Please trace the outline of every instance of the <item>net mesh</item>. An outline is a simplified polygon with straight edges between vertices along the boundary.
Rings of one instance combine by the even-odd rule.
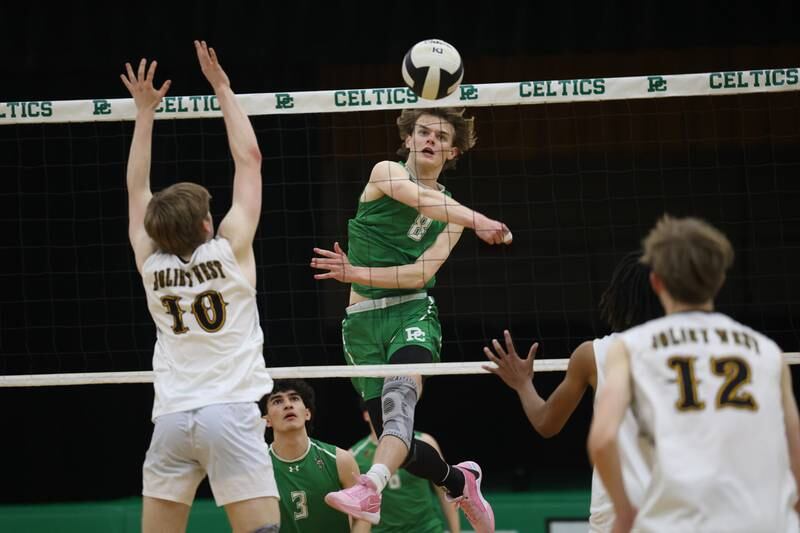
[[[522,346],[535,339],[541,343],[541,357],[564,358],[582,341],[608,333],[597,312],[598,301],[618,260],[633,248],[662,213],[703,217],[727,233],[738,257],[718,300],[719,309],[771,336],[789,352],[798,344],[800,234],[796,206],[800,197],[800,117],[797,91],[790,92],[579,102],[548,105],[473,106],[467,111],[476,117],[479,143],[443,181],[457,200],[509,225],[515,237],[511,247],[488,247],[468,232],[438,275],[438,285],[431,292],[438,301],[443,328],[443,360],[461,363],[481,361],[481,347],[509,327]],[[127,207],[124,178],[132,125],[127,121],[11,125],[0,126],[0,212],[4,270],[0,372],[5,375],[102,372],[140,372],[150,369],[154,332],[127,237]],[[303,113],[252,117],[263,153],[264,198],[262,220],[254,244],[259,282],[258,300],[269,367],[343,365],[340,325],[347,298],[346,285],[315,281],[309,263],[314,245],[329,248],[337,240],[346,246],[346,225],[374,162],[393,157],[399,142],[395,126],[396,110],[341,113]],[[221,119],[158,120],[153,145],[152,187],[156,191],[178,180],[197,181],[211,190],[213,216],[218,222],[230,204],[232,165]]]

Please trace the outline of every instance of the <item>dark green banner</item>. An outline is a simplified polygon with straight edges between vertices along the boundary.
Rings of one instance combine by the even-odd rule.
[[[30,505],[0,506],[0,532],[50,533],[56,531],[62,533],[83,533],[92,532],[115,533],[136,533],[140,531],[141,500],[136,498],[106,502]],[[559,491],[555,492],[495,493],[486,495],[495,512],[497,533],[536,533],[577,531],[586,531],[586,526],[581,523],[588,517],[589,493],[585,491]],[[209,500],[197,500],[193,506],[187,531],[191,533],[214,533],[230,530],[224,511]],[[465,533],[470,530],[462,515],[462,524]]]

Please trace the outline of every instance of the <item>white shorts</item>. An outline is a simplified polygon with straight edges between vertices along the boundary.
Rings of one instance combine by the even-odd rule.
[[[154,432],[143,466],[143,495],[150,497],[191,505],[198,485],[207,474],[217,506],[259,497],[279,497],[270,456],[264,436],[265,424],[255,403],[212,404],[198,409],[162,415],[156,418]]]

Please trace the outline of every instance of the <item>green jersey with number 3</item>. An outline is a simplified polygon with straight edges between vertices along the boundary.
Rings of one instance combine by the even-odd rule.
[[[372,527],[371,532],[378,533],[440,533],[445,529],[438,507],[438,500],[429,481],[411,474],[403,469],[399,469],[390,479],[382,493],[381,518],[379,525]],[[366,473],[371,466],[377,446],[369,436],[354,444],[351,450],[362,473]],[[421,435],[415,431],[415,435],[418,439]]]
[[[324,502],[324,496],[328,493],[342,489],[336,464],[336,447],[310,438],[308,451],[299,459],[292,461],[282,459],[270,448],[275,477],[280,496],[280,533],[304,533],[319,532],[334,533],[350,531],[348,516],[333,509]]]
[[[356,266],[383,267],[404,265],[414,263],[435,241],[447,224],[424,216],[417,210],[387,196],[383,196],[375,200],[367,202],[359,202],[356,217],[348,221],[348,256],[351,263]],[[420,289],[390,289],[376,288],[354,283],[352,288],[360,295],[373,299],[420,292]],[[435,276],[428,281],[425,290],[435,285]],[[448,197],[452,194],[441,185],[440,191]]]

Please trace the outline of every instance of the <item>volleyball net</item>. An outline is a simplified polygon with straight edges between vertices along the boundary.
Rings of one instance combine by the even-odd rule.
[[[392,374],[484,373],[482,347],[510,328],[522,353],[534,339],[541,345],[537,371],[565,370],[567,356],[580,342],[608,333],[596,309],[618,259],[639,246],[640,239],[663,213],[704,217],[729,235],[738,258],[718,299],[718,308],[779,341],[794,364],[800,331],[800,237],[797,206],[800,202],[800,68],[783,68],[677,75],[530,81],[462,86],[452,95],[436,102],[420,100],[405,87],[239,95],[239,99],[252,118],[263,154],[264,197],[261,223],[254,244],[266,361],[276,377],[328,377],[379,376],[388,369],[343,366],[340,325],[347,299],[346,285],[315,281],[308,265],[314,247],[330,248],[335,240],[346,244],[347,220],[355,214],[358,198],[374,162],[393,157],[400,142],[394,122],[401,108],[463,105],[475,117],[479,143],[442,179],[457,200],[509,225],[515,236],[510,247],[486,247],[468,231],[441,270],[434,290],[443,326],[443,363],[391,369]],[[132,99],[94,99],[75,101],[0,102],[0,161],[4,280],[0,369],[0,386],[22,386],[148,382],[155,334],[128,242],[125,170],[135,111]],[[219,107],[214,96],[167,96],[157,111],[151,180],[154,191],[177,181],[197,181],[213,193],[212,213],[218,221],[230,205],[232,166]]]

